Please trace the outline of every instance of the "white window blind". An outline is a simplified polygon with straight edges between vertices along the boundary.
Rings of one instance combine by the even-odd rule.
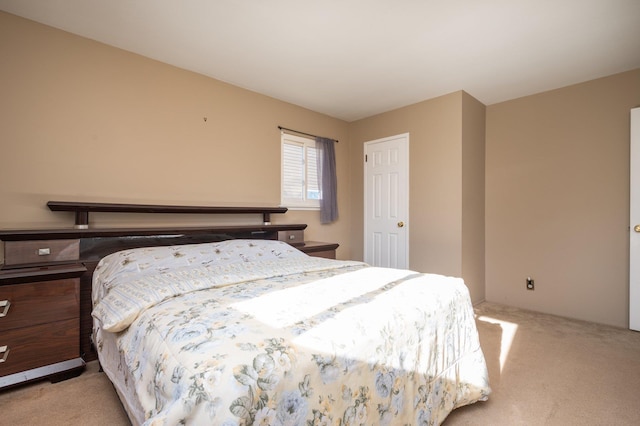
[[[315,141],[311,139],[287,134],[283,132],[281,140],[282,144],[282,159],[281,202],[283,206],[295,208],[319,208],[320,191],[318,187],[316,154]]]

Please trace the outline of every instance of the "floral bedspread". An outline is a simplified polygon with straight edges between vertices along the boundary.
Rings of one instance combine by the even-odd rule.
[[[99,265],[94,276],[94,326],[103,328],[93,335],[102,358],[104,334],[114,333],[124,385],[131,389],[141,412],[133,414],[132,421],[152,425],[198,424],[215,425],[439,425],[454,408],[488,398],[489,392],[487,368],[479,343],[468,291],[461,279],[394,269],[370,267],[362,263],[313,258],[277,242],[235,241],[225,243],[132,250],[108,256]]]

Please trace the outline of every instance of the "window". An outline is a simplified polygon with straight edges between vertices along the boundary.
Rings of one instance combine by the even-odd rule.
[[[290,208],[302,208],[319,209],[319,200],[321,195],[318,185],[315,141],[312,139],[287,134],[283,132],[281,138],[282,151],[281,190],[281,201],[282,205]]]

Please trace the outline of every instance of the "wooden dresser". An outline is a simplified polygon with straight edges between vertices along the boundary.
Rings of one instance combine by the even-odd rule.
[[[37,256],[38,250],[30,250],[31,242],[7,246],[5,259],[9,259],[10,263],[0,270],[0,389],[46,377],[54,382],[78,375],[86,364],[80,356],[80,277],[86,272],[86,268],[79,263],[69,263],[35,266],[32,257]],[[43,251],[48,250],[58,254],[54,247],[45,243],[38,246]]]
[[[110,253],[136,247],[199,243],[239,238],[260,239],[281,239],[312,256],[335,258],[338,243],[304,242],[305,224],[270,224],[270,213],[285,213],[287,208],[241,207],[149,206],[144,205],[55,202],[48,202],[51,211],[75,212],[76,218],[75,228],[30,230],[0,230],[0,244],[4,244],[4,265],[0,265],[0,388],[45,377],[56,380],[81,372],[85,362],[98,358],[91,342],[92,324],[91,286],[93,273],[100,259]],[[231,214],[262,213],[263,224],[223,226],[142,228],[89,228],[89,212],[186,213]]]

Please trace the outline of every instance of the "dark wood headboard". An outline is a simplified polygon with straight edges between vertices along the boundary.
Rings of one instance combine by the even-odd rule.
[[[73,227],[60,229],[0,230],[0,242],[27,242],[37,240],[79,240],[79,257],[67,260],[4,265],[3,269],[13,269],[41,267],[66,263],[81,263],[88,269],[80,278],[80,344],[82,356],[85,361],[95,360],[98,356],[91,344],[92,318],[91,290],[93,273],[100,259],[105,256],[114,252],[127,249],[141,247],[212,242],[233,239],[263,239],[276,240],[280,231],[300,231],[306,229],[307,224],[286,224],[272,225],[270,219],[271,214],[285,213],[288,209],[280,207],[228,207],[153,205],[96,203],[48,201],[47,205],[51,211],[75,212],[75,223]],[[151,214],[164,213],[205,214],[262,214],[262,223],[245,225],[205,226],[192,227],[181,225],[166,227],[143,227],[109,228],[89,227],[89,212],[134,213]]]
[[[96,212],[137,213],[154,213],[209,214],[245,214],[258,213],[263,215],[263,225],[270,225],[270,215],[273,213],[285,213],[288,209],[285,207],[241,207],[219,206],[188,206],[166,205],[127,204],[111,203],[71,202],[61,201],[49,201],[47,205],[51,211],[66,211],[75,213],[75,227],[81,229],[89,227],[89,212]]]

